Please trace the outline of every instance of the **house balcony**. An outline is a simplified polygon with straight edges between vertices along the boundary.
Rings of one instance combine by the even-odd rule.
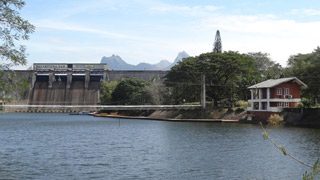
[[[265,109],[256,109],[251,107],[247,107],[247,111],[254,111],[269,112],[280,112],[284,109],[280,107],[269,107]]]
[[[301,99],[299,98],[290,99],[286,98],[274,98],[272,99],[252,99],[248,100],[249,103],[260,102],[298,102],[296,103],[301,102]]]

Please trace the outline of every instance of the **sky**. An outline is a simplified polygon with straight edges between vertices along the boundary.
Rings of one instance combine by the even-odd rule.
[[[238,51],[239,53],[258,52],[268,53],[273,61],[285,67],[290,56],[300,53],[311,53],[320,43],[320,0],[223,0],[93,0],[25,0],[26,4],[20,12],[21,16],[37,27],[29,41],[21,42],[27,47],[28,59],[28,66],[19,66],[14,69],[25,69],[35,63],[100,63],[102,56],[118,55],[128,63],[133,64],[144,62],[154,64],[162,60],[173,61],[179,52],[184,51],[193,56],[212,51],[216,30],[220,31],[222,42],[223,51]]]

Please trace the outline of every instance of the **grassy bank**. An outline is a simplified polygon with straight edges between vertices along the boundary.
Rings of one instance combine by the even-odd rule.
[[[192,110],[158,110],[151,114],[149,117],[156,118],[163,118],[182,119],[231,119],[236,116],[243,112],[244,110],[240,108],[233,108],[225,109],[227,108],[222,108],[220,109],[208,109],[203,111],[198,109]]]
[[[231,119],[244,112],[244,109],[240,108],[221,108],[219,109],[209,109],[203,110],[195,109],[183,110],[185,109],[175,110],[151,110],[129,111],[102,111],[102,113],[113,114],[113,115],[134,116],[138,116],[154,118],[165,119]]]

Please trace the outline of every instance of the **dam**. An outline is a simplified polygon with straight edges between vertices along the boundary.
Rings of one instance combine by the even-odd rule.
[[[105,64],[85,64],[79,63],[75,64],[59,63],[35,63],[32,67],[27,70],[17,70],[13,72],[28,80],[28,91],[26,97],[20,101],[30,105],[99,105],[100,88],[101,82],[107,81],[108,82],[119,80],[122,78],[136,78],[147,81],[154,79],[162,81],[167,72],[163,71],[146,70],[142,71],[117,71],[110,68]],[[68,112],[71,110],[69,109],[59,109],[59,111]],[[25,109],[18,111],[26,111]]]

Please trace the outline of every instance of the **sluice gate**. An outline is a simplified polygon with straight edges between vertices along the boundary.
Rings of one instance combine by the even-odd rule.
[[[104,77],[103,73],[92,72],[88,71],[81,73],[72,71],[67,73],[58,73],[53,71],[47,73],[39,72],[35,73],[33,78],[35,78],[31,92],[31,95],[29,101],[29,105],[95,105],[99,103],[99,98],[100,84]]]
[[[7,109],[8,112],[70,112],[97,109],[97,107],[92,107],[92,105],[99,105],[100,85],[102,81],[108,81],[106,82],[116,81],[122,78],[138,78],[146,81],[155,80],[162,81],[167,72],[165,71],[147,70],[141,71],[125,71],[123,70],[119,71],[110,69],[106,64],[85,64],[77,63],[73,64],[61,63],[35,63],[32,68],[25,70],[16,70],[14,73],[28,80],[29,86],[23,99],[15,98],[17,101],[11,103],[7,103],[7,105],[33,105],[31,106],[13,106]],[[6,96],[17,97],[18,92],[12,92],[13,93]],[[84,107],[73,108],[69,107],[78,105],[82,106]],[[42,105],[50,106],[44,109],[40,106]],[[91,107],[87,110],[84,106]],[[5,73],[10,73],[9,71],[5,71]]]

